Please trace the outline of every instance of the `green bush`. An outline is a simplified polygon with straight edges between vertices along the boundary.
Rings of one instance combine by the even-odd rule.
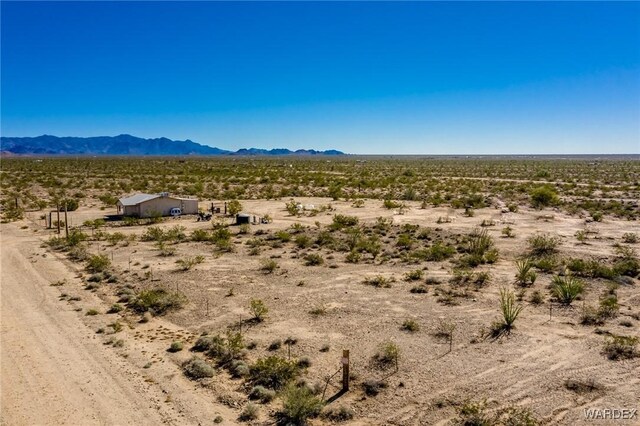
[[[250,299],[250,311],[252,314],[254,319],[259,322],[262,322],[269,310],[262,300],[258,299]]]
[[[373,358],[380,368],[385,368],[397,364],[400,354],[400,349],[396,343],[390,342],[383,342],[379,347]]]
[[[296,361],[286,359],[275,355],[262,358],[258,359],[250,368],[250,380],[253,385],[260,385],[272,389],[281,389],[292,380],[296,378],[301,373]]]
[[[182,293],[172,293],[160,288],[155,289],[145,290],[140,291],[133,300],[129,302],[128,306],[135,311],[141,313],[149,311],[156,315],[161,315],[171,310],[176,310],[182,308],[187,299]]]
[[[109,258],[105,255],[96,254],[98,255],[91,255],[87,261],[87,269],[91,272],[97,273],[102,272],[106,270],[111,266],[111,262]]]
[[[535,208],[540,208],[557,205],[559,201],[558,195],[552,187],[548,185],[544,185],[533,189],[530,193],[530,197],[531,205]]]
[[[558,276],[554,276],[552,280],[552,293],[561,304],[569,305],[579,296],[584,292],[584,286],[581,280],[569,275],[564,277]]]
[[[558,237],[547,234],[537,234],[532,236],[528,239],[529,249],[531,256],[538,258],[555,254],[560,243],[560,239]]]
[[[262,259],[261,262],[261,267],[260,269],[267,274],[270,274],[274,272],[279,266],[277,262],[275,260],[271,259]]]
[[[307,254],[304,258],[306,267],[307,266],[318,266],[323,264],[324,260],[321,255],[320,255],[316,253],[310,253],[312,254]]]
[[[308,387],[304,386],[298,387],[294,385],[288,385],[283,394],[283,408],[281,414],[282,419],[289,424],[298,425],[305,425],[310,417],[316,417],[321,411],[324,405],[322,401],[314,395]]]

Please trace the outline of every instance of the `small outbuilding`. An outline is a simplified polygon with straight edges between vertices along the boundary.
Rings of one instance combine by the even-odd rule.
[[[116,204],[119,214],[126,216],[140,217],[140,218],[156,216],[168,216],[172,215],[172,209],[180,208],[182,214],[198,214],[198,200],[193,198],[185,198],[172,196],[166,192],[155,194],[137,194],[127,197],[120,198]]]
[[[236,215],[236,224],[240,225],[243,224],[250,224],[251,220],[251,215],[242,213],[240,213]]]

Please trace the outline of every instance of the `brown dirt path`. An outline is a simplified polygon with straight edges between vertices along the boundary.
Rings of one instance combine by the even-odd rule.
[[[211,409],[200,397],[200,410],[190,410],[178,401],[167,403],[173,393],[183,393],[185,386],[173,384],[169,392],[153,381],[146,380],[141,370],[116,352],[105,347],[92,330],[84,324],[80,314],[58,300],[59,291],[48,284],[59,279],[73,277],[65,265],[51,256],[44,257],[32,255],[40,245],[40,239],[20,230],[14,225],[2,225],[0,276],[1,317],[0,346],[1,406],[0,425],[55,425],[132,424],[140,425],[175,424],[200,424],[212,422]]]

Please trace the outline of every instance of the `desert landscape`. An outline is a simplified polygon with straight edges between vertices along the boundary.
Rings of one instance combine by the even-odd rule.
[[[604,409],[637,410],[640,395],[639,310],[640,163],[637,156],[552,158],[484,157],[319,157],[149,158],[2,158],[2,424],[120,424],[124,418],[135,424],[269,424],[438,425],[637,424],[638,417],[590,420],[586,411]],[[126,218],[117,215],[116,200],[132,194],[165,192],[198,199],[201,212],[221,208],[209,221],[192,214],[175,217]],[[343,389],[343,354],[349,350],[348,390]],[[247,213],[250,223],[236,224],[236,213]]]

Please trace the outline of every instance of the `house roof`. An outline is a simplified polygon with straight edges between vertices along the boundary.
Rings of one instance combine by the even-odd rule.
[[[127,197],[120,198],[118,201],[121,205],[126,206],[132,206],[140,204],[144,202],[158,198],[170,198],[175,200],[188,201],[198,201],[194,198],[189,198],[170,196],[168,192],[163,193],[153,194],[147,194],[143,193],[137,194]]]
[[[121,205],[126,206],[133,206],[141,203],[147,201],[157,198],[161,197],[161,194],[148,194],[140,193],[142,194],[137,194],[127,197],[120,198],[118,201]]]

